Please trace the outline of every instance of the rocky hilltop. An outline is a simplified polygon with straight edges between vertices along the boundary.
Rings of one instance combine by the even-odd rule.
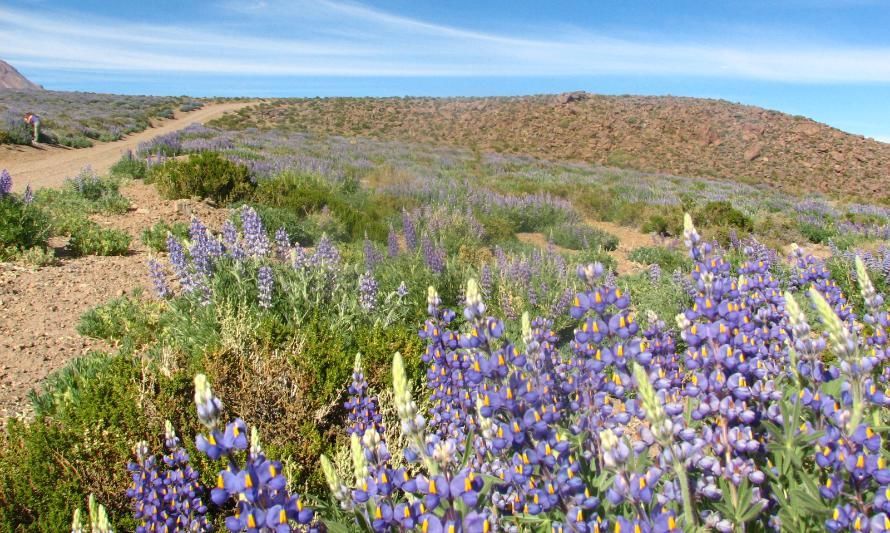
[[[812,191],[871,198],[890,198],[890,144],[851,134],[806,118],[721,100],[675,97],[608,96],[576,92],[555,95],[481,98],[345,98],[285,100],[264,104],[258,112],[241,111],[240,127],[282,127],[319,133],[368,136],[464,146],[509,153],[523,153],[545,158],[579,160],[614,166],[683,175],[716,177],[775,187],[794,192]]]
[[[0,89],[27,90],[42,90],[42,87],[32,82],[26,78],[7,62],[0,60]]]

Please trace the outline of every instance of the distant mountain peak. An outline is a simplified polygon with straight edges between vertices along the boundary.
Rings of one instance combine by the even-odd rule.
[[[26,78],[12,66],[6,62],[0,59],[0,89],[29,90],[43,90],[42,87],[32,82]]]

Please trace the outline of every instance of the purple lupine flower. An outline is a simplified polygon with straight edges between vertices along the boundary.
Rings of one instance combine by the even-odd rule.
[[[482,268],[480,276],[480,287],[482,294],[484,298],[490,298],[493,285],[493,278],[491,269],[488,264],[484,264]]]
[[[403,298],[405,297],[409,294],[409,290],[405,282],[403,280],[399,285],[396,290],[396,293],[399,298]]]
[[[29,183],[23,193],[22,199],[25,204],[32,204],[34,197],[33,191]]]
[[[290,257],[291,244],[289,236],[285,228],[281,227],[275,232],[275,239],[276,257],[281,261],[285,261]]]
[[[160,262],[154,258],[150,258],[148,261],[149,271],[157,296],[163,299],[172,295],[166,280],[164,269]]]
[[[366,235],[363,242],[363,252],[366,270],[371,271],[381,262],[383,258],[379,251],[376,248],[371,240]]]
[[[200,374],[195,377],[195,402],[199,418],[207,430],[207,434],[199,434],[196,440],[196,448],[214,461],[225,457],[227,464],[217,475],[217,486],[211,490],[211,500],[218,506],[229,508],[232,503],[236,508],[235,514],[225,519],[226,527],[233,532],[256,531],[291,531],[289,521],[305,526],[311,525],[315,518],[313,510],[304,506],[300,496],[288,491],[282,463],[268,459],[261,448],[255,427],[248,442],[246,424],[239,418],[225,425],[225,430],[220,428],[220,418],[222,403],[213,393],[205,376]],[[312,526],[309,531],[318,531],[318,527]],[[244,454],[243,462],[237,458]]]
[[[403,232],[405,239],[407,249],[412,251],[417,249],[417,236],[415,224],[411,214],[404,210],[403,211]]]
[[[348,389],[349,397],[343,406],[348,414],[349,426],[347,430],[350,435],[355,434],[361,438],[367,430],[372,428],[379,434],[383,434],[382,418],[377,406],[377,398],[369,393],[369,387],[362,368],[360,355],[357,355],[354,364],[352,379]]]
[[[338,266],[340,262],[340,255],[339,251],[332,240],[325,234],[318,241],[312,257],[312,263],[327,268],[334,268]]]
[[[266,265],[259,267],[257,274],[258,303],[261,308],[268,309],[272,307],[272,295],[274,287],[274,276],[272,268]]]
[[[362,309],[366,311],[372,311],[377,307],[378,285],[373,275],[370,271],[366,271],[364,274],[360,275],[358,283],[359,297],[359,303]]]
[[[651,281],[656,282],[661,281],[662,272],[660,266],[657,264],[651,264],[648,270],[648,274]]]
[[[178,530],[197,531],[206,530],[208,523],[206,516],[207,508],[203,501],[204,489],[199,482],[199,473],[191,467],[189,455],[181,446],[171,424],[167,422],[165,441],[166,453],[159,462],[157,457],[149,454],[148,447],[144,441],[136,445],[136,460],[128,465],[132,481],[126,493],[131,500],[134,516],[141,524],[135,529],[139,533],[146,533],[171,529]]]
[[[387,252],[389,257],[394,257],[398,256],[399,252],[399,245],[397,235],[391,226],[388,234],[387,245]]]
[[[2,197],[10,194],[12,189],[12,180],[11,176],[7,170],[3,169],[0,173],[0,197]]]
[[[169,259],[175,275],[182,288],[186,292],[192,292],[195,288],[188,266],[188,261],[186,257],[184,248],[179,241],[172,233],[168,233],[166,241],[166,246],[168,251]]]
[[[426,265],[433,273],[440,274],[445,270],[445,259],[443,251],[436,247],[429,237],[425,235],[423,236],[421,245]]]
[[[242,260],[246,255],[239,239],[238,231],[234,223],[230,220],[226,220],[222,226],[222,241],[227,252],[234,260]]]
[[[250,256],[257,258],[262,257],[266,257],[270,251],[270,243],[261,219],[254,209],[245,205],[241,211],[241,217],[245,251]]]

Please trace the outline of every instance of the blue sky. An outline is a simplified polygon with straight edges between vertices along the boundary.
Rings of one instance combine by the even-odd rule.
[[[667,94],[720,98],[805,115],[848,131],[890,141],[890,2],[882,0],[727,0],[715,1],[569,0],[533,1],[395,0],[362,3],[344,0],[160,0],[147,2],[23,0],[4,0],[0,7],[0,58],[9,61],[31,79],[51,89],[150,94],[290,96],[371,95],[508,95],[582,90],[608,94]]]

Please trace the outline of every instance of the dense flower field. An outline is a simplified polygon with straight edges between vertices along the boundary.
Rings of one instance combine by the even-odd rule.
[[[466,149],[388,142],[359,138],[322,137],[277,131],[231,131],[197,125],[156,139],[139,147],[141,156],[155,162],[171,156],[206,151],[218,152],[247,167],[256,180],[273,177],[285,171],[307,172],[337,182],[356,178],[382,190],[422,203],[435,202],[464,204],[486,202],[486,197],[531,192],[576,206],[576,214],[642,228],[646,232],[661,232],[680,237],[683,211],[693,211],[701,226],[720,229],[724,243],[732,230],[754,233],[774,246],[794,241],[833,245],[844,251],[860,246],[861,242],[890,237],[890,210],[883,206],[843,203],[811,195],[804,199],[735,182],[653,174],[576,163],[552,162],[529,157],[475,152]],[[746,219],[720,218],[714,215],[725,208],[720,203],[727,202]]]
[[[564,311],[574,323],[571,338],[558,337],[551,318],[522,316],[520,335],[511,337],[503,320],[489,315],[478,282],[468,281],[460,315],[443,306],[436,289],[429,287],[426,319],[418,334],[426,342],[421,409],[399,353],[394,357],[392,382],[395,419],[383,420],[380,401],[370,390],[357,357],[347,400],[352,471],[339,472],[329,459],[321,457],[330,496],[317,495],[317,511],[288,489],[281,463],[266,456],[258,432],[239,418],[225,424],[224,407],[203,374],[194,378],[197,416],[206,429],[197,435],[196,450],[221,463],[216,486],[202,489],[169,427],[163,464],[139,444],[130,497],[146,530],[167,526],[203,528],[208,514],[223,513],[228,530],[503,531],[530,530],[575,531],[789,530],[883,531],[890,527],[887,504],[890,476],[884,457],[884,408],[890,400],[884,363],[889,316],[859,259],[855,270],[865,307],[858,317],[819,260],[798,249],[791,256],[794,274],[784,288],[771,273],[771,263],[750,255],[734,270],[717,247],[703,241],[687,216],[684,238],[692,263],[693,304],[676,316],[677,334],[655,316],[641,329],[630,297],[606,278],[601,264],[577,267],[583,286]],[[335,249],[322,244],[310,255],[284,242],[271,245],[253,213],[244,211],[242,235],[229,226],[216,241],[196,221],[187,255],[171,239],[171,265],[183,290],[209,303],[207,281],[222,262],[235,261],[241,271],[257,270],[256,298],[264,308],[279,289],[266,261],[282,261],[298,272],[322,274],[338,261]],[[365,277],[357,287],[368,306],[379,300]],[[160,295],[170,295],[159,265],[153,266]],[[817,319],[812,326],[805,310],[811,304]]]
[[[87,93],[44,91],[18,91],[2,90],[0,94],[0,144],[7,143],[29,144],[32,135],[22,121],[25,113],[35,113],[41,117],[42,136],[45,142],[56,142],[65,146],[80,147],[90,146],[92,140],[111,141],[119,139],[127,134],[147,129],[151,118],[172,118],[174,110],[201,107],[193,99],[182,97],[129,96]]]

